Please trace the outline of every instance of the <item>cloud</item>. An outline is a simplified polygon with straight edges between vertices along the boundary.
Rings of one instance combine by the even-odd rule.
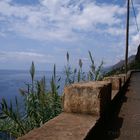
[[[75,18],[76,23],[74,24],[77,24],[77,27],[81,27],[81,29],[86,28],[86,29],[89,28],[93,28],[91,27],[98,24],[109,25],[114,25],[122,22],[121,21],[117,16],[118,15],[120,15],[124,13],[123,8],[117,7],[119,6],[109,5],[97,5],[94,3],[91,5],[87,5],[83,10],[82,14],[80,15],[76,15]],[[108,12],[108,9],[110,9],[110,12]]]
[[[130,38],[129,45],[130,43],[129,48],[129,54],[131,54],[129,55],[136,54],[138,45],[140,44],[140,32],[138,32],[138,31],[134,15],[130,18]],[[139,0],[135,0],[133,1],[136,14],[137,24],[138,22],[138,26],[140,29],[140,1]]]
[[[64,54],[68,49],[73,52],[74,56],[74,61],[76,56],[80,57],[79,55],[83,56],[84,53],[89,49],[97,52],[102,51],[97,57],[100,59],[100,57],[104,57],[108,63],[110,59],[118,61],[118,59],[123,58],[122,53],[124,53],[125,43],[125,35],[126,13],[126,8],[124,5],[117,3],[104,3],[106,2],[99,3],[98,0],[38,0],[38,3],[29,5],[25,4],[14,3],[14,0],[0,0],[0,36],[4,37],[10,33],[15,35],[37,40],[42,41],[48,43],[53,49],[53,42],[57,49],[55,50],[52,49],[54,54],[58,54],[59,52]],[[42,54],[34,52],[26,52],[23,47],[23,52],[0,52],[6,55],[0,55],[0,59],[11,60],[18,59],[16,60],[26,61],[33,59],[38,62],[45,63],[49,62],[51,63],[55,63],[55,61],[62,61],[62,57],[61,59],[54,55],[56,59],[52,56]],[[130,18],[131,23],[130,30],[130,54],[134,53],[138,44],[139,37],[138,37],[135,24],[134,18]],[[140,25],[140,9],[139,0],[134,1],[138,22]],[[110,49],[110,55],[106,56],[106,52]],[[97,48],[97,46],[101,46],[101,49]],[[80,49],[79,53],[76,49]],[[49,43],[46,41],[52,41]],[[71,41],[70,43],[66,41]],[[77,52],[74,54],[75,50]],[[59,63],[64,63],[63,61]],[[137,1],[137,5],[135,2]],[[80,46],[84,46],[83,48]],[[48,49],[46,46],[46,50]],[[65,41],[61,42],[58,41]],[[104,54],[104,56],[101,55]]]
[[[76,40],[80,38],[85,34],[89,32],[94,32],[99,28],[102,26],[106,26],[106,28],[110,30],[105,30],[109,32],[108,33],[112,35],[117,35],[110,29],[114,26],[122,24],[122,21],[121,16],[125,14],[125,10],[124,8],[119,6],[120,5],[106,4],[99,4],[95,1],[87,0],[72,0],[74,1],[68,0],[39,0],[39,4],[33,5],[19,5],[14,3],[10,0],[4,1],[6,0],[1,0],[0,3],[0,14],[3,19],[4,22],[2,23],[5,28],[5,32],[10,30],[11,31],[21,35],[22,36],[26,36],[27,38],[31,38],[39,40],[60,40],[67,41]]]
[[[134,3],[139,4],[140,4],[140,1],[138,0],[134,0]]]
[[[137,35],[132,36],[132,42],[136,42],[134,43],[139,44],[140,42],[140,34],[135,34]]]
[[[135,54],[136,54],[138,45],[140,44],[140,34],[138,33],[134,33],[136,34],[132,34],[130,38],[129,52],[130,55]]]
[[[0,51],[0,61],[16,61],[23,62],[34,61],[40,63],[54,63],[54,57],[52,55],[46,54],[47,55],[43,54],[34,52],[22,52],[24,51],[18,52],[19,51],[10,52]]]
[[[3,37],[7,36],[4,34],[6,33],[1,32],[0,31],[0,36]]]
[[[126,32],[124,28],[112,27],[109,28],[104,31],[109,34],[115,36],[113,35],[118,36],[125,35],[125,31]]]

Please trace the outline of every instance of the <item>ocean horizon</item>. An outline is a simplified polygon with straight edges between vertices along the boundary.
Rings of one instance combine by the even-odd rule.
[[[9,101],[14,101],[16,95],[19,100],[22,98],[22,97],[19,92],[20,87],[21,88],[26,89],[26,84],[31,83],[31,78],[29,70],[0,70],[0,102],[2,98],[3,98]],[[35,74],[35,80],[40,80],[44,75],[46,79],[46,86],[49,91],[50,87],[50,83],[51,77],[53,73],[52,71],[36,71]],[[56,72],[58,77],[61,77],[60,85],[59,94],[63,94],[60,92],[63,92],[65,78],[64,80],[64,72],[57,71],[59,72]]]

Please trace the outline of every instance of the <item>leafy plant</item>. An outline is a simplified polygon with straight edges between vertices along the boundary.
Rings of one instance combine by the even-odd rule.
[[[21,136],[25,134],[29,131],[36,127],[38,127],[45,123],[45,122],[58,115],[61,111],[61,98],[58,94],[58,90],[60,86],[56,84],[58,84],[60,80],[60,77],[57,81],[56,72],[56,68],[54,64],[54,70],[53,74],[52,79],[50,82],[51,86],[51,90],[47,91],[46,88],[46,83],[45,78],[44,76],[41,80],[35,81],[34,76],[35,78],[35,67],[33,61],[31,67],[30,71],[31,79],[31,84],[26,84],[27,88],[28,89],[20,89],[20,92],[23,97],[24,107],[24,109],[22,109],[22,113],[19,109],[19,103],[16,97],[15,100],[16,107],[13,107],[13,105],[11,101],[9,106],[5,99],[2,99],[2,101],[0,104],[0,111],[1,109],[0,118],[0,131],[5,131],[11,134],[15,137],[17,137]]]
[[[69,58],[69,54],[67,51],[66,57],[67,61],[67,65],[65,67],[65,73],[66,77],[65,81],[65,85],[68,85],[74,83],[75,81],[77,71],[76,67],[75,69],[72,69],[72,68],[69,61],[70,57]]]
[[[101,69],[102,71],[103,65],[103,60],[100,65],[96,68],[94,60],[90,51],[89,50],[89,55],[91,63],[90,68],[88,75],[88,79],[91,81],[95,80],[93,81],[101,80],[102,76]]]

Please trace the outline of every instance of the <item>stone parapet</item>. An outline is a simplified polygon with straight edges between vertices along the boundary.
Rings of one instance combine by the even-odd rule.
[[[100,116],[102,114],[109,104],[111,100],[111,83],[107,81],[97,81],[99,82],[95,82],[79,83],[73,84],[64,88],[63,99],[63,110],[64,112],[75,113],[91,114],[96,116]]]
[[[132,70],[129,70],[126,75],[126,80],[129,80],[131,76],[132,73],[136,71]]]
[[[121,79],[121,85],[123,86],[125,84],[126,80],[126,74],[118,74],[120,75],[115,75],[115,77],[120,77]]]
[[[121,77],[117,76],[113,76],[111,77],[105,77],[104,80],[107,81],[111,82],[112,84],[112,90],[118,90],[118,92],[121,88],[122,82]]]
[[[23,136],[18,138],[17,140],[84,140],[86,136],[91,129],[96,123],[99,118],[98,118],[94,116],[85,114],[67,113],[61,113],[60,115],[49,121],[39,128],[38,128],[32,130],[27,134]]]

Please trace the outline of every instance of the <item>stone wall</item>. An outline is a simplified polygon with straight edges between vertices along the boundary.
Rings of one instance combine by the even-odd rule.
[[[120,75],[116,75],[109,77],[105,77],[104,80],[107,81],[111,82],[112,86],[112,89],[111,97],[112,101],[114,98],[118,93],[124,85],[130,76],[131,75],[126,76],[126,74],[118,74]]]
[[[29,133],[22,137],[18,138],[18,140],[80,140],[85,139],[86,136],[91,129],[91,128],[95,126],[103,112],[109,107],[111,101],[111,97],[113,99],[119,92],[124,85],[130,78],[132,71],[125,75],[116,75],[111,77],[107,77],[102,81],[94,82],[78,83],[65,87],[63,97],[63,112],[58,116],[44,124],[42,127],[35,129],[29,132]]]
[[[64,112],[75,113],[94,114],[93,115],[101,116],[100,115],[105,109],[107,107],[111,100],[111,83],[107,81],[99,81],[97,82],[93,82],[81,83],[73,84],[69,86],[65,87],[63,97],[63,110]]]
[[[113,76],[111,77],[105,77],[104,80],[107,81],[111,82],[112,84],[112,90],[118,90],[119,91],[121,87],[122,81],[120,77],[118,76]]]

